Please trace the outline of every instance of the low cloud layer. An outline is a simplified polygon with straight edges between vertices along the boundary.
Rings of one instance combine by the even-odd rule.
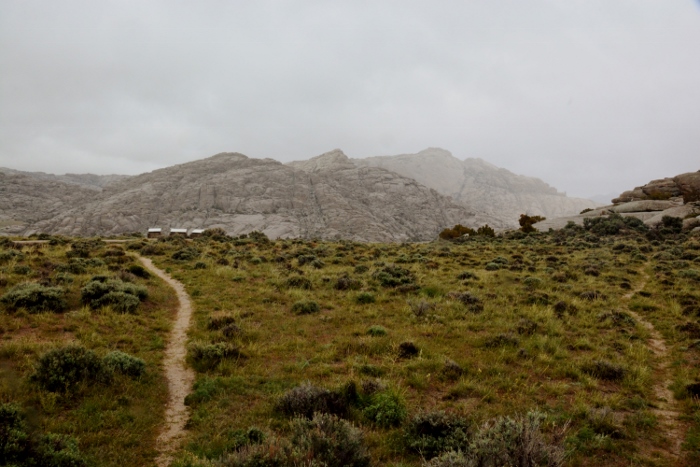
[[[588,196],[599,193],[618,192],[657,178],[700,169],[700,62],[696,56],[700,37],[700,8],[695,1],[609,0],[502,0],[490,2],[424,1],[341,2],[313,1],[203,2],[169,1],[21,1],[0,3],[0,166],[50,172],[139,173],[228,151],[286,161],[306,159],[337,147],[354,157],[417,152],[427,147],[444,147],[460,158],[479,157],[517,173],[536,176],[570,194]]]

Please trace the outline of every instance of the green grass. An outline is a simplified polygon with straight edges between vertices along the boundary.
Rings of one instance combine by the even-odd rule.
[[[66,289],[67,308],[60,313],[49,311],[38,313],[3,308],[0,314],[0,403],[15,403],[20,405],[35,437],[49,432],[77,438],[79,450],[91,466],[152,465],[156,454],[155,440],[163,420],[164,406],[167,396],[167,388],[160,366],[163,355],[163,343],[166,338],[177,301],[168,287],[157,278],[141,279],[131,276],[124,276],[148,289],[148,298],[131,314],[118,313],[109,308],[91,309],[80,302],[80,289],[95,275],[116,276],[135,260],[127,255],[116,261],[103,256],[108,249],[104,244],[97,244],[90,251],[89,256],[105,261],[101,266],[89,267],[83,274],[72,274],[72,282],[60,284]],[[46,351],[75,343],[92,350],[101,358],[115,349],[146,361],[146,373],[137,379],[116,375],[109,384],[94,382],[83,382],[66,393],[45,391],[29,379],[39,358]],[[0,296],[20,282],[53,282],[59,280],[58,266],[69,263],[67,253],[72,249],[67,245],[41,245],[22,249],[21,254],[0,265]],[[16,265],[26,266],[32,270],[28,275],[13,274]]]
[[[540,427],[550,440],[566,422],[570,424],[562,443],[567,452],[566,466],[668,465],[667,439],[654,414],[653,386],[661,377],[657,360],[647,344],[651,332],[629,314],[632,310],[656,327],[669,348],[668,374],[687,435],[683,453],[687,466],[700,459],[700,404],[687,394],[686,385],[700,381],[700,338],[692,334],[699,319],[700,295],[696,276],[679,271],[699,269],[700,241],[682,236],[650,241],[642,235],[600,237],[587,232],[566,230],[550,234],[514,235],[510,238],[474,239],[461,243],[389,244],[246,239],[133,241],[125,249],[140,249],[187,287],[195,308],[189,337],[190,361],[198,371],[195,386],[187,401],[192,413],[180,458],[216,459],[239,448],[243,434],[260,429],[270,440],[291,440],[295,424],[275,410],[279,398],[293,388],[308,383],[334,392],[355,381],[360,397],[343,415],[361,430],[374,465],[422,465],[422,458],[401,444],[405,426],[418,413],[444,411],[477,428],[500,416],[519,417],[534,409],[546,415]],[[23,281],[47,278],[67,288],[68,311],[61,314],[16,312],[0,313],[0,396],[3,402],[15,401],[39,417],[41,431],[76,435],[81,451],[98,465],[116,465],[128,452],[130,466],[152,463],[156,428],[161,422],[165,386],[158,368],[176,299],[156,278],[133,280],[148,287],[148,297],[133,314],[116,313],[107,308],[93,310],[80,304],[80,289],[95,274],[117,274],[134,263],[102,255],[103,245],[90,254],[108,263],[73,276],[71,283],[43,263],[68,263],[66,245],[26,249],[22,255],[0,254],[0,294]],[[110,386],[85,387],[67,398],[37,389],[27,379],[42,352],[73,340],[101,355],[117,349],[147,361],[147,375],[140,380],[120,379]],[[384,400],[401,402],[391,423],[377,422],[375,405]],[[379,388],[381,396],[370,396],[364,388]]]
[[[194,407],[186,449],[202,457],[220,450],[222,432],[259,427],[272,437],[288,436],[290,422],[273,412],[276,401],[286,391],[305,382],[331,389],[376,378],[400,393],[411,415],[423,410],[445,410],[479,424],[498,416],[522,414],[534,408],[548,415],[543,429],[553,433],[555,424],[572,420],[566,443],[569,465],[625,465],[636,463],[654,465],[655,450],[663,449],[667,442],[650,412],[656,359],[647,346],[648,330],[624,313],[627,307],[644,315],[664,334],[676,363],[670,370],[688,381],[700,379],[697,369],[700,349],[683,350],[689,341],[675,327],[683,321],[677,299],[685,292],[694,296],[692,278],[674,275],[672,261],[652,259],[653,254],[675,248],[694,252],[698,241],[679,239],[653,245],[641,236],[627,239],[574,237],[563,242],[554,235],[539,234],[519,239],[476,240],[460,244],[445,243],[386,245],[291,240],[261,243],[247,239],[217,242],[195,241],[200,257],[185,261],[170,258],[180,247],[161,242],[167,251],[154,259],[160,267],[169,269],[194,293],[195,314],[191,338],[199,342],[231,342],[246,358],[225,359],[198,374],[199,393],[207,392]],[[401,428],[379,428],[359,412],[348,415],[365,433],[374,463],[420,465],[420,457],[406,452],[394,443]],[[229,338],[208,327],[211,315],[223,312],[234,314],[241,332]],[[416,287],[390,286],[381,272],[394,263],[410,272]],[[613,414],[614,436],[593,417],[601,409]],[[654,280],[656,268],[668,268],[675,285],[666,287]],[[320,305],[317,313],[297,314],[294,304],[311,301]],[[400,343],[412,341],[420,351],[412,358],[401,358]],[[445,377],[445,361],[455,362],[463,371],[455,378]],[[648,277],[645,296],[636,295],[630,300],[623,297]],[[469,292],[483,307],[470,306],[451,292]],[[359,282],[359,286],[339,291],[335,285],[342,276]],[[679,402],[688,419],[698,415],[690,400]],[[321,259],[324,265],[320,270],[309,262],[298,263],[297,256]],[[600,372],[601,364],[617,368],[621,372]],[[209,390],[210,382],[236,390]],[[357,300],[358,294],[371,294],[375,301]],[[638,258],[641,247],[648,259]],[[613,249],[621,241],[629,247]],[[205,269],[195,268],[196,263],[206,263]]]

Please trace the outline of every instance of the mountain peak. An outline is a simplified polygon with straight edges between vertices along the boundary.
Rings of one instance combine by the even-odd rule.
[[[296,161],[288,163],[289,166],[308,172],[314,172],[339,168],[354,168],[355,166],[347,156],[339,149],[335,149],[333,150],[322,154],[305,161]]]

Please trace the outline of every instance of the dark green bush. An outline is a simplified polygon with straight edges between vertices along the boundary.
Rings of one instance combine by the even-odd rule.
[[[362,431],[347,421],[330,414],[316,413],[312,419],[298,418],[293,422],[292,444],[296,447],[298,451],[304,453],[305,458],[312,461],[314,465],[330,467],[367,467],[371,464],[368,450],[364,442]]]
[[[30,432],[24,416],[19,406],[15,404],[0,404],[0,465],[4,466],[59,467],[85,467],[87,463],[78,450],[77,443],[73,438],[49,433],[39,436]]]
[[[300,276],[293,276],[288,278],[285,285],[289,288],[297,288],[306,290],[310,290],[312,287],[311,281],[307,278]]]
[[[371,395],[368,405],[363,410],[364,416],[378,426],[384,428],[394,427],[400,425],[407,416],[407,411],[402,397],[396,391],[388,390],[390,391],[379,392]]]
[[[82,302],[95,309],[105,306],[111,306],[113,310],[123,313],[133,313],[141,302],[149,296],[146,287],[126,282],[116,279],[108,279],[103,276],[96,276],[81,289],[81,294]]]
[[[398,349],[398,354],[399,358],[408,359],[413,358],[419,355],[420,350],[416,344],[410,341],[406,341],[399,344]]]
[[[0,406],[0,465],[20,465],[27,457],[31,441],[26,422],[19,406],[11,403],[2,403]]]
[[[337,280],[334,286],[336,290],[359,290],[362,286],[362,282],[356,279],[351,278],[347,276],[340,276]]]
[[[78,448],[77,441],[72,437],[48,433],[39,439],[36,459],[36,465],[44,467],[83,467],[89,465],[83,457]]]
[[[52,350],[41,356],[30,379],[44,389],[53,392],[67,392],[81,382],[104,382],[109,380],[109,374],[105,369],[102,360],[92,351],[79,346],[69,346]]]
[[[355,299],[357,303],[362,304],[370,304],[375,302],[376,301],[375,297],[372,293],[368,292],[359,292]]]
[[[232,344],[223,342],[213,344],[209,344],[200,342],[195,342],[189,346],[189,354],[196,369],[205,371],[214,367],[224,360],[232,358],[244,358],[238,347]]]
[[[418,454],[425,459],[428,460],[444,452],[466,450],[469,443],[469,430],[470,424],[465,419],[440,411],[424,412],[417,414],[411,418],[404,429],[403,440],[406,448]]]
[[[7,292],[0,298],[0,302],[4,304],[7,308],[12,311],[23,308],[32,313],[48,311],[60,312],[66,309],[67,305],[65,298],[65,290],[60,287],[48,287],[35,283],[24,283],[14,287]]]
[[[112,351],[105,355],[102,360],[105,368],[106,369],[112,372],[117,372],[133,378],[138,378],[145,373],[146,365],[143,360],[120,351]]]
[[[314,301],[308,300],[301,300],[303,301],[298,301],[293,304],[291,308],[292,312],[298,315],[311,314],[316,313],[320,311],[320,307],[318,303]]]
[[[127,269],[130,273],[138,277],[142,278],[147,279],[151,277],[151,275],[148,270],[146,270],[143,266],[136,264],[131,264]]]
[[[415,284],[415,275],[407,269],[394,265],[388,265],[374,272],[372,276],[379,281],[382,286],[388,288],[393,288],[405,285]]]
[[[373,325],[368,329],[367,333],[368,335],[377,337],[378,336],[385,336],[387,333],[386,329],[382,326],[378,325]]]
[[[195,248],[191,247],[185,247],[175,252],[171,257],[176,260],[187,261],[195,259],[200,256],[200,251]]]
[[[626,376],[627,372],[623,366],[602,360],[595,360],[597,361],[582,365],[581,369],[583,372],[600,379],[611,381],[621,381]]]

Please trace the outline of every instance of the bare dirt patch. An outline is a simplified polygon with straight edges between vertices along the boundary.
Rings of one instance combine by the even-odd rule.
[[[157,448],[160,454],[156,460],[157,466],[166,467],[172,459],[173,453],[179,446],[185,431],[185,425],[190,414],[184,402],[185,398],[191,391],[194,380],[194,371],[186,366],[186,341],[192,313],[192,307],[190,299],[182,283],[172,278],[153,264],[149,258],[139,257],[147,269],[162,279],[175,290],[180,304],[165,352],[163,364],[166,378],[168,382],[169,396],[165,414],[165,424],[157,440]]]

